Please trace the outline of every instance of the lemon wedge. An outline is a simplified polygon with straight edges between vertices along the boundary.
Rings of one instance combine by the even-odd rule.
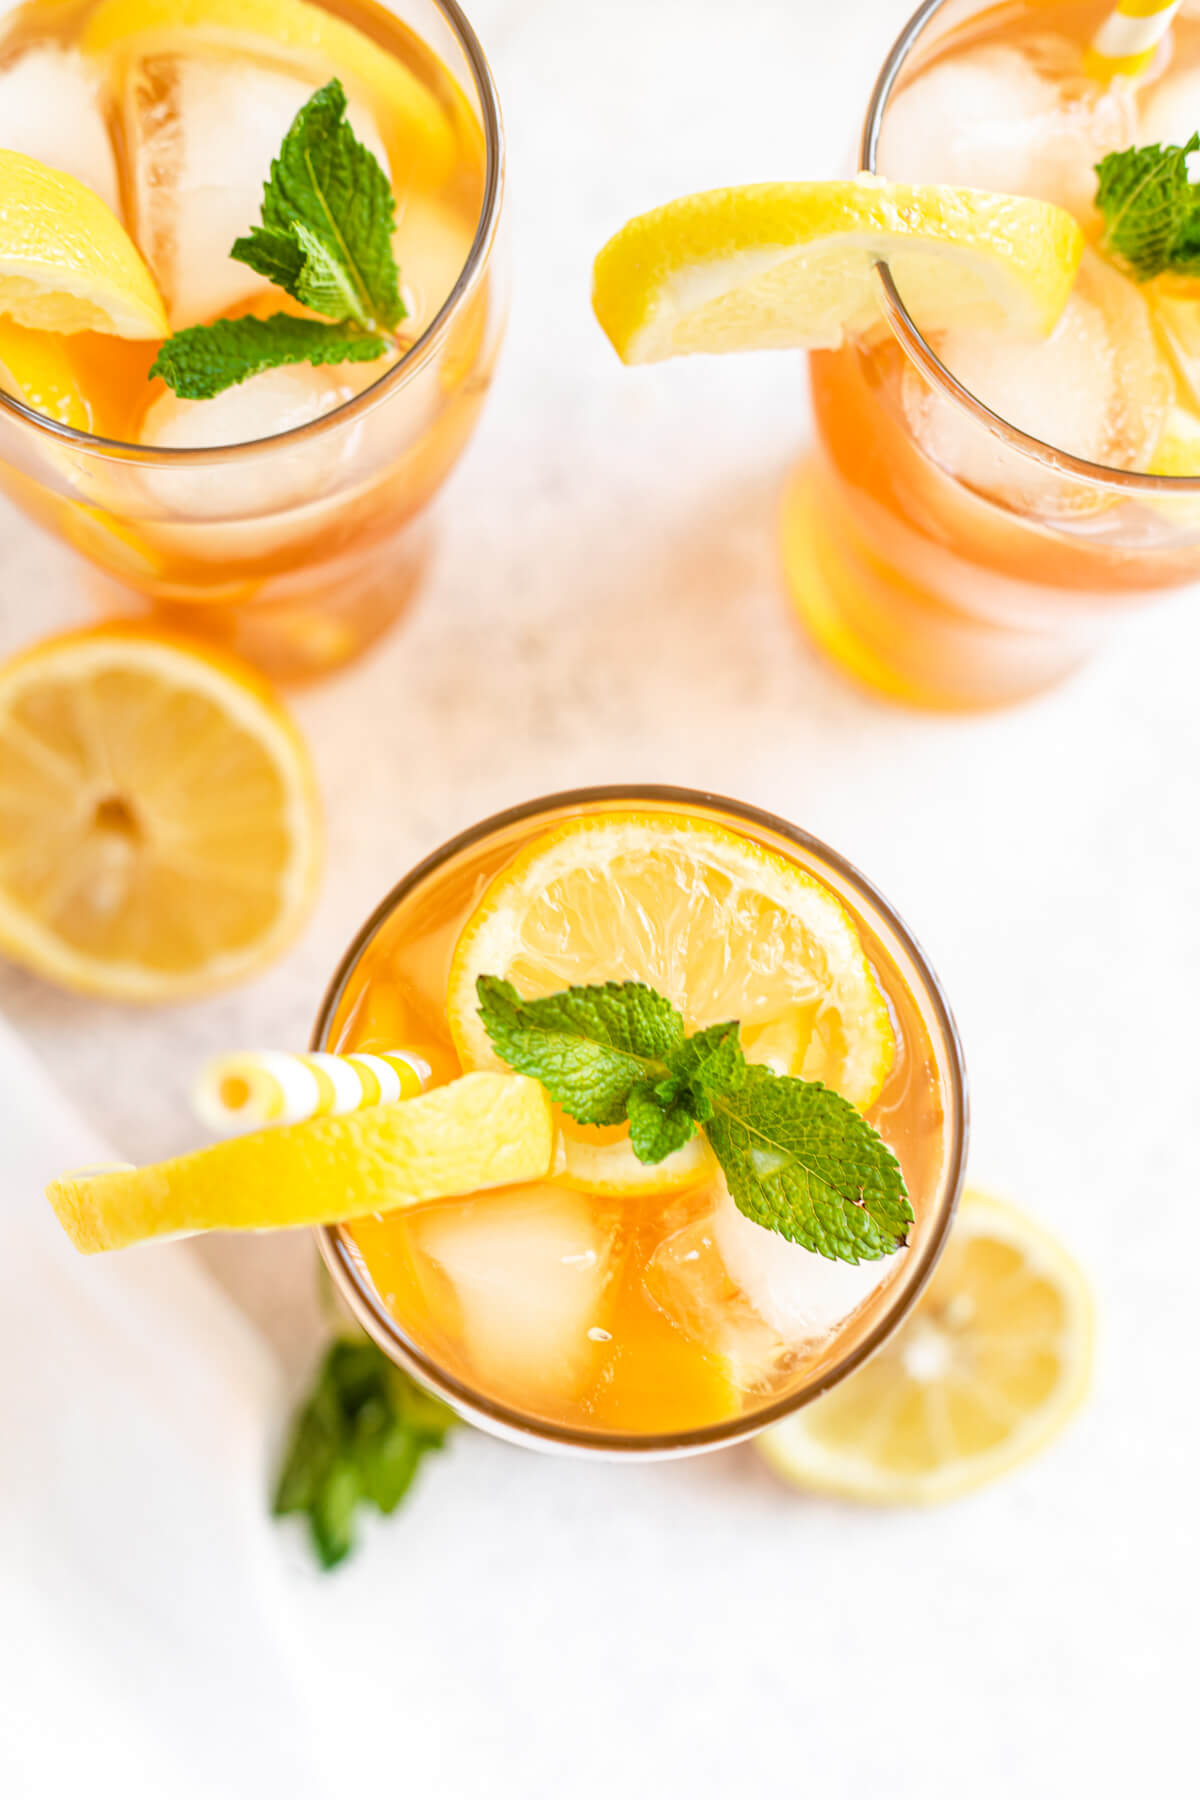
[[[447,1017],[461,1063],[468,1068],[502,1068],[479,1017],[475,983],[483,973],[508,979],[528,998],[572,985],[631,980],[646,982],[673,1001],[691,1030],[737,1018],[746,1055],[786,1073],[823,1081],[864,1110],[876,1099],[893,1061],[895,1046],[889,1014],[850,915],[830,890],[784,857],[710,820],[688,815],[613,813],[575,819],[535,840],[493,879],[464,927],[454,952],[448,986]],[[561,1120],[565,1179],[597,1191],[620,1195],[683,1186],[703,1178],[714,1165],[701,1136],[655,1166],[644,1165],[632,1154],[626,1127],[604,1129],[581,1126]]]
[[[108,206],[83,182],[18,152],[0,149],[0,310],[21,326],[64,333],[92,330],[137,339],[164,338],[169,329],[158,290],[132,241]]]
[[[0,952],[63,986],[137,1002],[173,1000],[240,980],[273,959],[298,930],[314,896],[320,861],[319,811],[309,754],[287,714],[253,670],[155,634],[111,627],[44,641],[0,667]]]
[[[370,105],[388,148],[397,182],[406,188],[416,183],[436,187],[452,172],[456,151],[454,132],[435,96],[403,62],[345,19],[305,0],[102,0],[87,20],[80,40],[84,52],[109,58],[116,80],[128,60],[154,55],[187,54],[189,49],[208,48],[252,55],[265,52],[292,62],[318,86],[336,75]]]
[[[69,1176],[51,1184],[46,1193],[64,1230],[79,1251],[89,1253],[122,1248],[146,1239],[209,1230],[260,1230],[330,1223],[547,1175],[553,1154],[553,1112],[541,1085],[524,1077],[480,1073],[407,1100],[253,1133],[157,1165]]]
[[[906,1323],[863,1369],[756,1440],[761,1453],[778,1473],[798,1486],[876,1503],[915,1504],[949,1500],[991,1481],[1028,1460],[1061,1431],[1086,1393],[1092,1355],[1093,1315],[1087,1280],[1058,1241],[1027,1215],[988,1196],[967,1194],[947,1248],[922,1300]]]
[[[1048,336],[1065,306],[1085,244],[1079,227],[1068,213],[1046,202],[941,186],[911,186],[862,175],[854,180],[771,184],[715,190],[682,198],[632,220],[601,250],[595,261],[593,302],[597,318],[625,363],[644,363],[686,354],[773,348],[837,348],[847,336],[868,330],[880,317],[876,263],[886,260],[915,319],[923,328],[1002,327],[1024,336]]]

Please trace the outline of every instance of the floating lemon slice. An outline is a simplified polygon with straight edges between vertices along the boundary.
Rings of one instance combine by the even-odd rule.
[[[258,677],[241,665],[148,633],[109,628],[48,640],[0,667],[0,951],[61,985],[116,998],[156,1002],[208,991],[248,975],[272,960],[299,929],[316,889],[320,838],[318,803],[308,752],[289,718]]]
[[[111,210],[82,182],[18,152],[0,149],[0,310],[22,326],[63,333],[91,330],[137,339],[164,338],[169,329],[159,293],[135,246]]]
[[[92,411],[71,354],[70,339],[59,333],[33,330],[0,316],[0,385],[18,396],[41,415],[80,431],[91,431],[93,423]]]
[[[393,175],[398,187],[440,184],[451,172],[456,152],[454,133],[436,98],[401,61],[347,21],[306,0],[103,0],[90,16],[80,39],[84,52],[108,55],[115,63],[156,54],[183,54],[199,45],[252,55],[265,49],[292,62],[318,86],[335,75],[370,103],[393,162]]]
[[[540,1084],[516,1075],[474,1074],[412,1099],[254,1133],[157,1165],[67,1177],[51,1184],[46,1193],[68,1237],[84,1253],[122,1248],[145,1239],[215,1229],[272,1229],[330,1223],[545,1176],[553,1156],[554,1116]]]
[[[526,998],[602,981],[642,980],[668,997],[693,1029],[736,1018],[746,1054],[785,1073],[823,1081],[864,1110],[877,1098],[895,1054],[889,1014],[849,914],[829,889],[785,858],[711,821],[686,815],[614,813],[574,820],[536,840],[495,877],[462,930],[451,965],[446,1014],[464,1067],[502,1068],[479,1017],[475,982],[482,973],[509,979]],[[645,1166],[633,1156],[625,1127],[600,1130],[561,1120],[566,1178],[585,1187],[620,1194],[682,1186],[703,1178],[714,1165],[700,1136],[660,1164]]]
[[[796,1485],[867,1501],[908,1505],[949,1500],[992,1480],[1031,1457],[1061,1431],[1084,1397],[1090,1369],[1093,1333],[1092,1304],[1086,1279],[1059,1242],[1023,1212],[977,1193],[968,1193],[931,1284],[909,1320],[860,1372],[758,1438],[758,1448],[777,1472]]]
[[[867,330],[880,318],[876,262],[886,260],[906,303],[922,328],[1003,327],[1025,336],[1048,336],[1066,304],[1083,251],[1083,233],[1068,213],[1046,202],[941,186],[911,186],[862,175],[854,180],[773,184],[715,190],[682,198],[632,220],[601,250],[595,261],[593,301],[597,317],[624,362],[644,363],[690,353],[775,348],[837,348],[847,336]]]

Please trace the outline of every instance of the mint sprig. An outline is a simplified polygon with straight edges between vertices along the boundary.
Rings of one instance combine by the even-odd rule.
[[[266,278],[323,319],[278,313],[265,318],[250,315],[187,328],[166,340],[151,370],[184,399],[205,399],[270,368],[305,361],[316,364],[375,360],[397,345],[393,331],[406,315],[391,243],[396,211],[390,183],[374,155],[356,137],[346,118],[347,98],[336,78],[314,94],[293,120],[264,186],[260,223],[233,244],[230,255]]]
[[[329,1570],[343,1561],[354,1549],[356,1517],[363,1506],[372,1505],[385,1515],[393,1512],[407,1494],[425,1455],[442,1447],[454,1415],[416,1385],[366,1338],[338,1338],[327,1352],[309,1394],[295,1416],[273,1503],[275,1517],[296,1513],[306,1516],[311,1542],[322,1567]]]
[[[1106,223],[1100,246],[1141,282],[1163,273],[1200,274],[1200,188],[1189,181],[1187,159],[1200,149],[1200,132],[1183,145],[1152,145],[1111,152],[1096,165],[1098,180],[1096,204]]]
[[[780,1076],[745,1059],[737,1022],[722,1023],[688,1036],[681,1016],[665,998],[640,982],[578,987],[540,998],[522,999],[511,982],[484,975],[477,982],[480,1016],[494,1047],[509,1067],[541,1081],[556,1104],[579,1123],[611,1125],[628,1120],[633,1151],[642,1162],[655,1164],[688,1142],[698,1127],[704,1132],[739,1209],[757,1223],[822,1256],[852,1263],[884,1257],[905,1244],[913,1215],[898,1161],[876,1131],[848,1101],[819,1082]]]

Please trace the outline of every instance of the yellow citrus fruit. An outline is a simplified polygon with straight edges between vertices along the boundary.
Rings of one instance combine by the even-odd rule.
[[[1036,1454],[1060,1431],[1084,1397],[1090,1371],[1093,1335],[1092,1301],[1086,1279],[1057,1239],[1023,1213],[990,1197],[967,1194],[941,1262],[914,1313],[863,1369],[756,1440],[774,1470],[800,1487],[878,1503],[917,1504],[949,1500],[991,1481]]]
[[[33,330],[0,316],[0,385],[20,398],[41,415],[81,431],[92,430],[92,411],[71,354],[71,339],[61,333]]]
[[[329,1223],[544,1176],[553,1156],[554,1117],[543,1088],[528,1078],[479,1072],[411,1099],[256,1132],[157,1165],[68,1176],[51,1184],[46,1194],[75,1248],[87,1253],[122,1248],[148,1238],[210,1230],[261,1230]]]
[[[370,104],[393,161],[393,175],[398,187],[440,184],[452,170],[456,141],[447,117],[434,96],[402,62],[345,19],[305,0],[102,0],[87,20],[80,42],[85,52],[110,58],[116,79],[127,60],[153,55],[186,54],[201,47],[251,55],[267,53],[292,63],[318,86],[335,76]]]
[[[911,186],[862,175],[854,180],[770,184],[715,190],[678,199],[630,221],[603,248],[595,260],[593,302],[597,318],[624,362],[644,363],[690,353],[775,348],[835,348],[879,319],[877,261],[886,260],[914,317],[925,328],[1006,327],[1026,336],[1048,336],[1065,306],[1083,251],[1083,233],[1068,213],[1046,202],[941,186]]]
[[[864,1110],[877,1097],[894,1057],[894,1039],[889,1014],[848,911],[827,887],[782,856],[709,819],[674,813],[612,813],[576,819],[538,838],[494,878],[465,925],[453,955],[446,1013],[464,1067],[502,1068],[479,1017],[475,983],[483,973],[509,979],[526,998],[574,985],[638,979],[670,998],[692,1030],[736,1018],[746,1054],[783,1072],[822,1080]],[[626,1127],[598,1130],[562,1121],[565,1178],[598,1191],[625,1193],[682,1186],[702,1178],[713,1165],[700,1136],[659,1165],[642,1165],[632,1153]]]
[[[316,890],[320,852],[319,808],[309,755],[292,722],[264,683],[245,666],[149,632],[110,627],[45,641],[0,667],[0,951],[63,986],[119,999],[164,1002],[240,980],[272,960],[299,929]]]
[[[160,296],[138,250],[108,206],[83,182],[19,152],[0,149],[0,311],[27,328],[67,333],[91,330],[137,339],[167,337],[169,329]]]

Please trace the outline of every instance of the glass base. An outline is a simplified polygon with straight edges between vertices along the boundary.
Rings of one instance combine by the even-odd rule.
[[[1042,631],[962,610],[944,597],[948,593],[970,594],[1004,579],[980,570],[927,538],[918,539],[922,580],[887,563],[864,539],[861,524],[845,499],[840,483],[813,457],[789,478],[782,505],[781,546],[786,578],[794,606],[813,640],[843,673],[899,703],[932,710],[969,711],[1003,707],[1028,699],[1069,677],[1086,661],[1092,647],[1091,635],[1077,627]],[[1027,585],[1003,581],[1015,591],[1027,605]]]
[[[300,683],[317,678],[353,660],[384,634],[408,608],[423,578],[433,538],[426,521],[419,518],[383,544],[258,582],[231,583],[228,587],[143,594],[102,580],[98,599],[105,614],[145,619],[236,653],[279,682]]]

